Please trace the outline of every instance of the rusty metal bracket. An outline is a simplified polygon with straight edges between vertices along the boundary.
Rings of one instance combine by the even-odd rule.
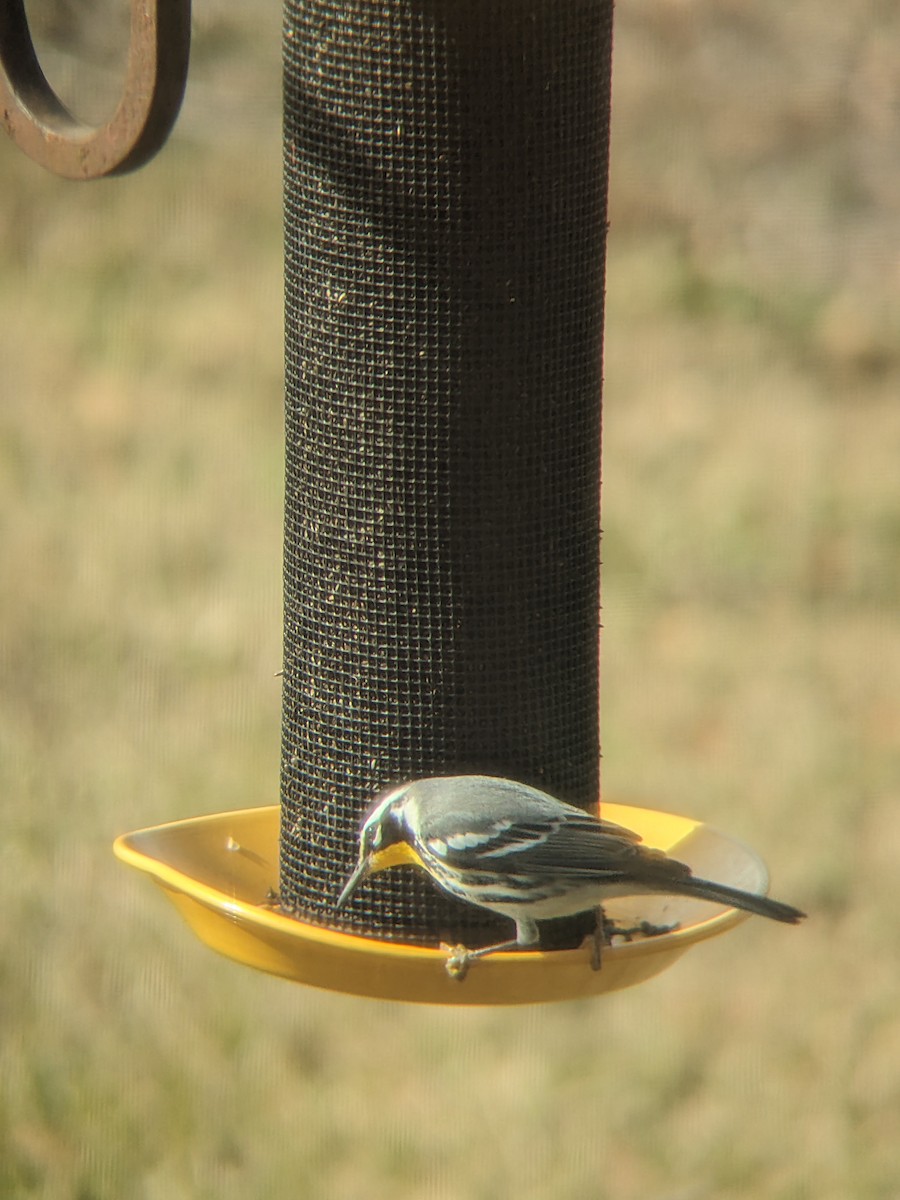
[[[144,164],[162,147],[174,123],[184,94],[190,47],[190,0],[131,0],[131,32],[123,94],[109,122],[95,127],[81,122],[62,104],[40,67],[28,25],[23,0],[0,0],[0,119],[15,143],[29,156],[54,173],[73,180],[86,180],[128,172]]]

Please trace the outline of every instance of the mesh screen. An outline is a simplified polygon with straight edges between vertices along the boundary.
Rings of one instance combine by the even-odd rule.
[[[344,911],[333,906],[356,856],[358,816],[379,789],[409,777],[475,771],[522,779],[585,807],[598,795],[598,640],[600,387],[612,4],[605,0],[287,0],[285,28],[286,424],[285,617],[281,867],[282,904],[305,919],[409,942],[465,941],[472,946],[510,936],[509,923],[450,900],[408,867],[383,873]]]

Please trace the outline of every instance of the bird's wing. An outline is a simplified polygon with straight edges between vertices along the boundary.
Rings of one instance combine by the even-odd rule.
[[[658,851],[644,847],[638,834],[522,784],[488,777],[469,776],[418,781],[408,789],[409,801],[416,805],[417,819],[414,823],[417,849],[424,860],[435,859],[455,869],[500,874],[529,874],[554,875],[580,882],[601,881],[621,877],[656,885],[691,876],[688,868]]]
[[[691,873],[684,865],[640,844],[640,836],[618,825],[594,818],[586,813],[574,816],[568,813],[532,822],[496,822],[493,827],[484,827],[476,834],[430,839],[427,845],[430,852],[457,869],[517,875],[534,873],[587,882],[621,877],[658,883],[687,877]]]

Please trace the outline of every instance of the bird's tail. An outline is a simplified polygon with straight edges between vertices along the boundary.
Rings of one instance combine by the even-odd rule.
[[[672,891],[742,909],[748,912],[786,923],[797,923],[806,917],[804,912],[788,904],[772,899],[767,896],[752,893],[711,881],[691,877],[678,886],[673,886]]]

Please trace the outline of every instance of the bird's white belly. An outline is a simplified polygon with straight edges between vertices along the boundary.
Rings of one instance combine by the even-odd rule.
[[[570,888],[557,895],[534,900],[492,902],[488,907],[514,920],[525,918],[537,921],[575,915],[596,908],[612,898],[638,894],[646,890],[637,885],[599,885],[595,883],[576,888]]]

